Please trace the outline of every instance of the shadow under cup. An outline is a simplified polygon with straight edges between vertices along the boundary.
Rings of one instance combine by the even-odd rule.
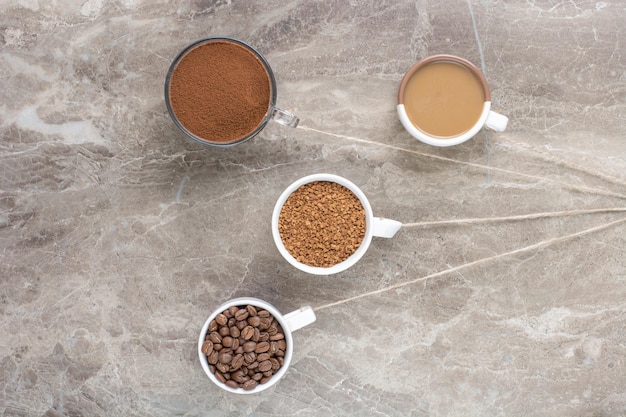
[[[403,78],[399,88],[397,109],[401,122],[409,133],[423,142],[437,146],[449,146],[461,143],[472,137],[486,124],[497,130],[501,129],[487,122],[488,118],[500,116],[491,111],[491,93],[485,77],[477,67],[465,59],[451,55],[435,55],[423,59],[412,66]]]
[[[276,83],[272,70],[263,56],[252,47],[239,40],[223,37],[213,37],[199,40],[186,47],[173,61],[168,71],[165,83],[165,100],[168,111],[175,124],[190,138],[204,145],[229,146],[241,143],[257,135],[275,115]]]

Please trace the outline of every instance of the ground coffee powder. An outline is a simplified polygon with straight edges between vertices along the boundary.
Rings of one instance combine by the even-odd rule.
[[[270,77],[261,60],[249,49],[235,42],[224,40],[212,40],[197,46],[184,55],[171,74],[169,92],[171,108],[179,122],[189,131],[203,140],[222,143],[234,142],[246,137],[256,129],[264,119],[270,105],[271,93]]]
[[[289,196],[282,207],[278,222],[278,226],[281,239],[286,249],[298,262],[315,267],[330,267],[344,261],[358,249],[365,235],[366,225],[366,219],[365,210],[357,196],[347,188],[337,183],[328,181],[316,181],[302,185]]]

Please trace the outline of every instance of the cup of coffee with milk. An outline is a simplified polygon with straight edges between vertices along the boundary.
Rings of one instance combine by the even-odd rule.
[[[244,42],[236,39],[225,37],[211,37],[198,40],[184,48],[173,61],[166,76],[165,87],[165,102],[171,118],[184,134],[195,141],[204,145],[220,147],[228,147],[242,143],[254,137],[272,120],[291,127],[296,127],[299,121],[298,117],[291,113],[276,107],[276,81],[270,65],[260,52]]]
[[[452,55],[435,55],[420,60],[409,69],[401,81],[397,101],[397,113],[404,128],[414,137],[427,144],[443,147],[461,144],[476,135],[484,126],[497,131],[505,131],[509,118],[491,110],[491,96],[489,86],[482,72],[468,60]]]

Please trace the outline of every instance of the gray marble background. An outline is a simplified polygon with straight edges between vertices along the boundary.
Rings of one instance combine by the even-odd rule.
[[[626,3],[621,0],[401,0],[393,1],[335,0],[278,1],[216,0],[0,0],[0,415],[9,416],[626,416]],[[171,61],[181,49],[198,38],[215,35],[237,37],[260,49],[273,67],[278,83],[278,105],[301,116],[297,130],[271,124],[251,142],[228,150],[205,148],[186,140],[170,120],[163,101],[163,81]],[[283,188],[302,176],[321,172],[339,174],[358,184],[367,195],[376,215],[407,223],[393,239],[375,239],[365,257],[350,270],[330,277],[308,276],[285,263],[272,242],[269,216]],[[234,396],[215,387],[201,371],[195,342],[205,318],[220,304],[236,296],[257,296],[285,313],[308,304],[316,309],[317,322],[296,332],[293,364],[279,383],[260,395]],[[404,132],[395,114],[396,90],[405,71],[419,58],[438,53],[456,53],[482,68],[491,86],[494,108],[511,119],[506,133],[482,132],[465,144],[443,149],[422,144]],[[391,286],[396,288],[333,306],[328,304]]]

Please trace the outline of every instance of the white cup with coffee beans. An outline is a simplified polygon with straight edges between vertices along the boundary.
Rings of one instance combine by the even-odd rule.
[[[369,202],[364,193],[354,184],[345,178],[331,174],[322,173],[303,177],[287,187],[277,200],[272,217],[272,232],[275,243],[280,253],[290,264],[304,272],[319,275],[328,275],[341,272],[351,267],[361,259],[367,250],[373,237],[392,238],[403,225],[397,221],[374,216]]]
[[[198,342],[198,355],[203,369],[211,381],[224,390],[237,394],[247,394],[260,392],[272,386],[280,380],[287,370],[291,361],[293,350],[292,332],[312,323],[317,319],[313,310],[308,306],[283,315],[272,305],[262,300],[251,297],[241,297],[229,301],[223,304],[212,313],[203,325]]]

